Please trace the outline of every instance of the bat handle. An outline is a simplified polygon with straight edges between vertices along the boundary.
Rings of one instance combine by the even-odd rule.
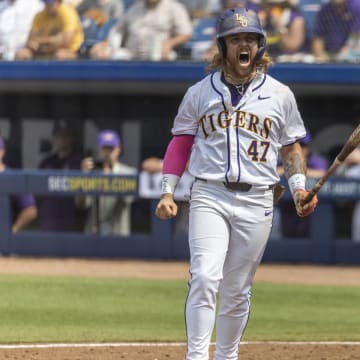
[[[326,173],[316,184],[309,192],[302,202],[302,206],[310,202],[319,191],[324,184],[327,180],[336,170],[340,165],[343,162],[336,157],[332,164]]]
[[[317,187],[315,187],[309,191],[309,192],[305,198],[303,199],[302,204],[303,205],[307,204],[307,203],[311,202],[311,201],[318,192],[321,186]]]

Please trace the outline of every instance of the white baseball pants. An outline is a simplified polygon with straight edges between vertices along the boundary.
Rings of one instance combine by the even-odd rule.
[[[190,203],[189,236],[190,258],[190,270],[191,276],[185,312],[187,337],[187,360],[209,360],[209,347],[216,318],[216,346],[214,360],[238,360],[238,348],[241,337],[248,321],[250,305],[250,291],[255,271],[261,260],[272,227],[273,199],[272,190],[264,190],[244,192],[229,191],[220,183],[197,181],[193,185]],[[216,300],[219,291],[219,305],[216,317]]]

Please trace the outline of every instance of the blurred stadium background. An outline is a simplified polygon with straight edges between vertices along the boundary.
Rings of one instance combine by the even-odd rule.
[[[141,197],[135,190],[136,200],[132,209],[132,232],[129,237],[85,236],[81,233],[53,234],[39,232],[35,224],[31,229],[15,234],[11,234],[8,194],[16,192],[50,193],[48,178],[58,173],[45,174],[35,170],[41,159],[51,152],[51,133],[54,121],[64,119],[71,123],[77,132],[78,147],[84,152],[95,150],[97,131],[107,128],[118,130],[122,137],[123,147],[122,161],[139,169],[143,160],[151,156],[162,157],[171,135],[170,131],[173,119],[186,88],[205,75],[205,63],[190,59],[179,59],[173,62],[121,61],[101,61],[79,60],[62,62],[58,61],[37,60],[28,62],[16,61],[0,61],[0,133],[7,141],[7,162],[13,169],[26,169],[15,171],[10,175],[0,174],[1,191],[0,206],[3,215],[0,224],[0,253],[5,254],[55,256],[151,258],[168,259],[186,259],[188,255],[186,233],[178,230],[173,222],[161,222],[154,218],[153,210],[156,199]],[[312,133],[313,144],[317,151],[331,160],[360,119],[360,63],[343,62],[320,64],[303,59],[295,62],[284,59],[272,66],[270,73],[288,85],[294,91],[306,125]],[[360,197],[360,181],[334,178],[323,190],[318,210],[312,217],[310,238],[292,239],[272,236],[264,261],[279,261],[360,264],[360,244],[352,241],[350,232],[352,213],[355,203]],[[311,28],[321,4],[321,0],[301,0],[300,5]],[[64,190],[70,197],[75,193]]]

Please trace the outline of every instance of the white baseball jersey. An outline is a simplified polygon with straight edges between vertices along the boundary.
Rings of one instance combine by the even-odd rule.
[[[172,130],[173,135],[195,135],[194,143],[190,158],[189,171],[193,176],[211,180],[215,180],[231,182],[244,182],[254,185],[270,185],[280,181],[276,170],[279,150],[282,146],[291,144],[305,136],[306,131],[293,94],[289,88],[267,74],[260,74],[255,77],[238,103],[233,107],[231,99],[231,93],[227,85],[222,81],[220,72],[216,72],[209,75],[188,89],[179,108]]]

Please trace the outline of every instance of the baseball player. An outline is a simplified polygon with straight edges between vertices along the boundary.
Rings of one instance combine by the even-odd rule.
[[[157,216],[164,220],[177,215],[177,207],[173,197],[174,190],[189,158],[189,171],[195,178],[191,192],[189,225],[190,275],[186,308],[187,360],[209,360],[209,346],[216,319],[216,346],[214,360],[238,360],[238,346],[248,320],[250,305],[250,291],[255,271],[261,260],[272,225],[274,197],[274,186],[280,180],[276,168],[279,154],[284,165],[284,172],[299,216],[307,216],[315,209],[317,198],[305,205],[302,201],[308,193],[305,189],[306,166],[298,141],[307,134],[293,94],[289,88],[267,74],[271,60],[266,51],[266,40],[256,13],[245,8],[232,8],[220,14],[217,23],[217,41],[219,52],[208,67],[212,72],[202,80],[188,89],[181,103],[172,128],[173,137],[168,146],[164,157],[162,194],[156,209]],[[218,291],[220,301],[216,317],[216,300]]]

